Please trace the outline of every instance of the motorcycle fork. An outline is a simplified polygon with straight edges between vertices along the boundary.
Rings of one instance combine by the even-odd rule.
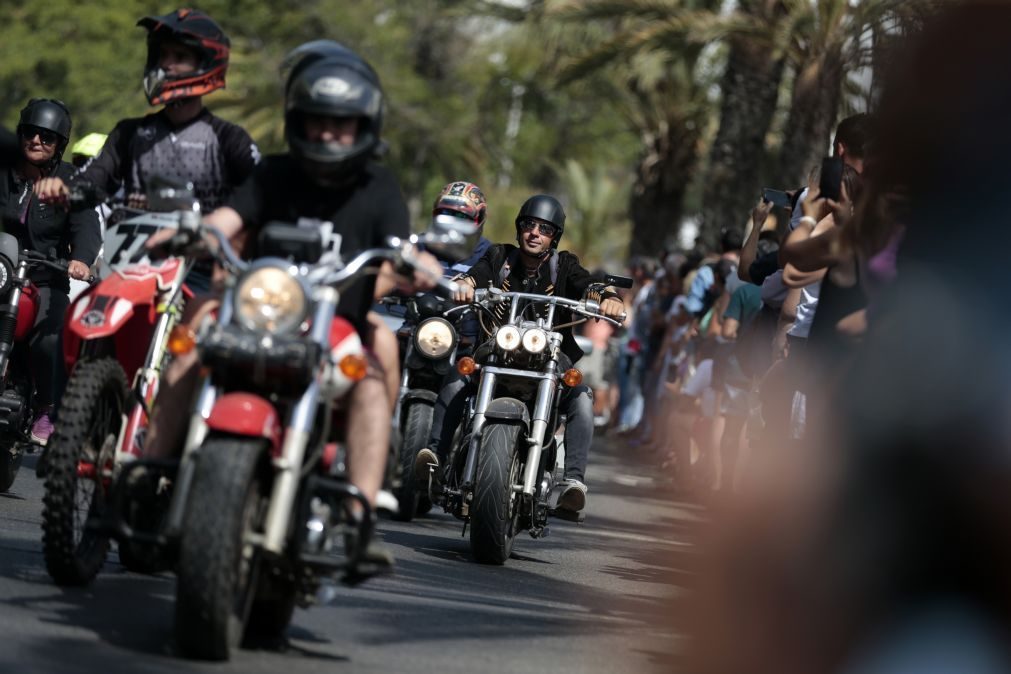
[[[473,488],[481,436],[485,422],[485,413],[491,402],[494,392],[497,375],[486,371],[482,373],[478,390],[471,427],[471,436],[461,483],[461,494],[465,503],[468,494]]]
[[[527,439],[528,449],[523,479],[522,495],[532,506],[541,480],[540,471],[541,456],[552,416],[556,396],[557,382],[554,376],[555,364],[550,362],[548,368],[548,372],[551,376],[540,381],[538,385],[530,431]]]
[[[14,349],[16,324],[23,288],[27,275],[27,265],[23,263],[18,265],[17,278],[9,295],[7,306],[0,310],[1,320],[5,323],[10,320],[10,343],[5,345],[5,349],[0,355],[0,380],[6,379],[11,353]]]
[[[318,383],[314,381],[307,389],[292,411],[289,424],[285,431],[280,453],[273,461],[275,472],[265,524],[263,547],[266,551],[276,554],[282,554],[287,536],[291,515],[295,506],[301,472],[320,398]],[[329,345],[329,335],[338,299],[338,291],[329,287],[319,288],[312,326],[312,340],[322,345]]]
[[[163,305],[156,297],[156,303],[165,307],[159,310],[159,315],[144,363],[135,376],[132,388],[135,400],[139,404],[133,408],[121,426],[120,436],[117,440],[116,462],[118,463],[128,457],[136,457],[141,455],[141,449],[135,446],[135,438],[145,416],[150,423],[150,407],[157,394],[169,335],[179,320],[179,311],[174,302],[174,293],[166,293],[170,299]]]

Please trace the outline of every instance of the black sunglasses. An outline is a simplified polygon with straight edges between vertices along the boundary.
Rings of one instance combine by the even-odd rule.
[[[46,146],[50,146],[55,145],[59,138],[57,134],[49,130],[34,126],[23,126],[21,129],[22,138],[26,140],[32,140],[37,134],[41,143]]]
[[[541,235],[554,238],[558,232],[558,228],[554,225],[550,223],[540,222],[533,220],[523,220],[518,223],[519,228],[524,232],[528,232],[533,230],[536,227]]]

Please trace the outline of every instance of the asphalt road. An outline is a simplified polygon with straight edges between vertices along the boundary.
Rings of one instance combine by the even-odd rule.
[[[480,566],[470,561],[468,541],[460,536],[460,523],[446,514],[429,515],[412,523],[381,522],[381,534],[398,559],[396,573],[351,590],[340,585],[329,604],[297,611],[284,648],[269,650],[242,650],[226,664],[188,662],[174,655],[171,630],[175,584],[172,575],[146,576],[126,572],[112,551],[100,576],[88,589],[65,589],[54,586],[44,568],[41,550],[41,481],[34,476],[34,457],[28,456],[10,493],[0,495],[0,672],[264,672],[292,674],[307,672],[629,672],[672,671],[679,640],[669,627],[670,608],[691,580],[683,570],[695,550],[690,532],[702,514],[696,507],[676,501],[651,475],[648,464],[632,466],[620,461],[617,447],[599,439],[591,457],[587,519],[582,525],[556,521],[547,539],[534,540],[523,534],[505,567]]]

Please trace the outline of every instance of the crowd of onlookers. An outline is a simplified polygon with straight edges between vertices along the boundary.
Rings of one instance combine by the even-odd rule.
[[[623,357],[628,362],[626,388],[641,390],[643,415],[636,420],[634,390],[621,404],[629,442],[661,451],[674,478],[707,496],[690,594],[679,606],[682,630],[687,630],[684,671],[870,674],[928,672],[993,673],[1011,671],[1011,508],[1006,497],[1011,490],[1011,365],[1006,258],[1011,242],[1007,197],[1011,190],[1011,74],[1011,4],[990,0],[938,3],[935,14],[883,63],[883,88],[869,115],[845,118],[836,129],[832,152],[840,161],[838,198],[825,199],[824,167],[804,186],[778,186],[792,197],[787,207],[758,203],[742,242],[727,236],[719,253],[671,255],[656,265],[642,262],[635,316]]]
[[[901,227],[882,223],[873,236],[883,247],[865,260],[858,259],[856,238],[847,229],[862,193],[863,172],[874,163],[868,155],[873,119],[861,113],[840,122],[832,145],[839,193],[832,199],[821,197],[821,171],[812,171],[810,186],[780,191],[785,200],[778,206],[763,198],[755,207],[745,237],[733,230],[724,231],[716,251],[671,252],[658,259],[636,258],[629,267],[635,283],[628,296],[630,320],[626,334],[620,340],[611,378],[617,390],[597,395],[602,422],[606,419],[629,448],[657,452],[667,475],[685,490],[697,493],[732,487],[741,476],[742,457],[764,440],[794,441],[803,439],[813,418],[823,414],[825,395],[865,328],[868,293],[894,276],[894,248],[901,240]],[[587,327],[596,336],[600,328]]]

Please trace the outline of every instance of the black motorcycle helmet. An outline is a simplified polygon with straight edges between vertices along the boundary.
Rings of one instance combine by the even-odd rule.
[[[148,30],[148,52],[144,75],[144,91],[151,105],[164,104],[174,100],[204,95],[224,87],[230,51],[230,41],[218,24],[202,11],[191,9],[180,9],[167,15],[144,17],[136,24]],[[194,51],[198,57],[197,71],[179,77],[171,78],[159,67],[161,46],[164,40],[175,41]]]
[[[520,236],[519,226],[521,221],[530,218],[534,218],[548,222],[556,226],[558,231],[551,244],[551,248],[557,248],[564,231],[564,226],[566,217],[561,203],[551,195],[538,194],[527,199],[522,206],[516,218],[515,223],[517,231],[517,240]]]
[[[381,145],[381,134],[384,109],[384,96],[378,76],[369,64],[354,52],[340,44],[329,40],[319,40],[302,45],[289,53],[282,66],[282,72],[287,71],[285,87],[285,137],[292,155],[300,160],[306,173],[319,184],[327,186],[340,186],[354,179],[369,158],[376,154]],[[308,114],[336,117],[356,117],[359,122],[354,144],[347,146],[309,141],[304,134],[304,117]]]
[[[36,127],[50,131],[56,134],[59,138],[54,156],[48,163],[54,166],[58,165],[68,144],[72,126],[71,116],[69,110],[64,103],[55,99],[31,99],[21,111],[17,131],[20,138],[24,127]]]

